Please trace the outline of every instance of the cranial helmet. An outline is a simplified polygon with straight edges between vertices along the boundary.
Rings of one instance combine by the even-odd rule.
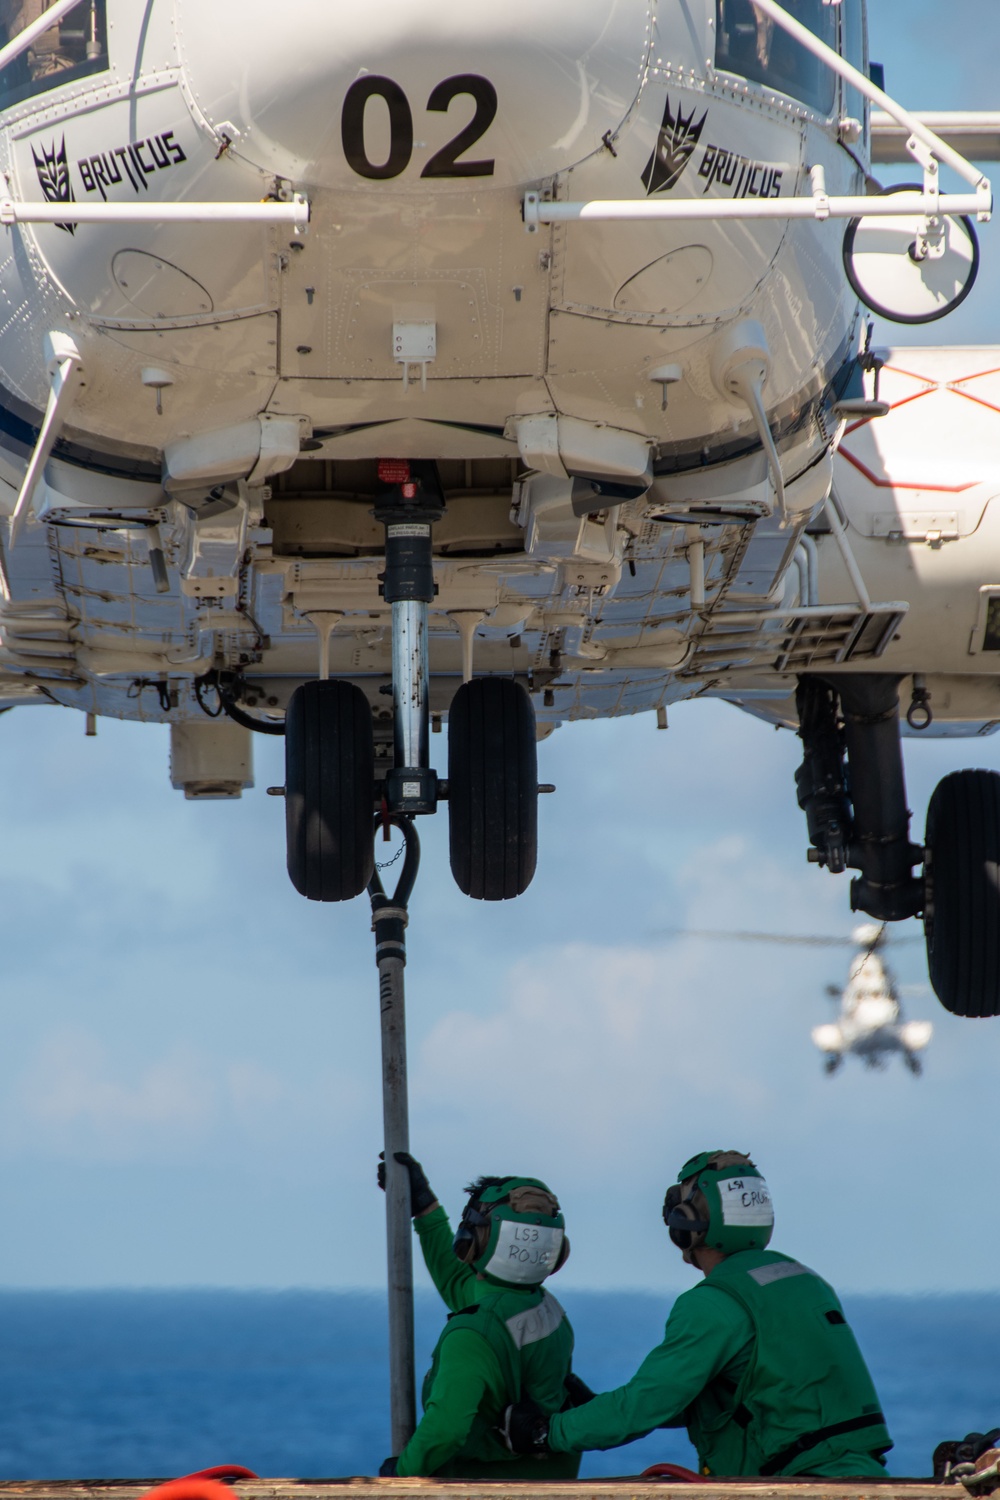
[[[469,1199],[452,1244],[456,1256],[492,1283],[522,1287],[537,1285],[565,1263],[570,1249],[558,1201],[541,1180],[512,1176],[500,1178],[486,1177],[469,1186]]]
[[[733,1151],[706,1151],[693,1157],[681,1168],[676,1184],[668,1189],[663,1206],[663,1217],[673,1243],[681,1249],[685,1261],[692,1263],[692,1252],[703,1246],[729,1255],[745,1250],[765,1248],[770,1241],[774,1221],[773,1208],[768,1187],[761,1174],[746,1154]]]

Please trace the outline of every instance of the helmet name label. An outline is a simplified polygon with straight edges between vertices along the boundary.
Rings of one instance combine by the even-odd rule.
[[[725,1225],[756,1226],[767,1227],[773,1224],[773,1208],[770,1193],[766,1183],[761,1176],[721,1178],[717,1183],[720,1196],[723,1221]]]
[[[555,1268],[565,1233],[561,1228],[527,1224],[505,1219],[501,1222],[493,1254],[484,1269],[488,1273],[506,1282],[527,1285],[537,1285]]]

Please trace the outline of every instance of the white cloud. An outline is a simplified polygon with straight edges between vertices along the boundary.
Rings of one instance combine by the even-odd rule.
[[[178,1045],[135,1070],[103,1040],[78,1026],[57,1027],[41,1039],[31,1059],[9,1086],[5,1101],[5,1156],[43,1155],[92,1163],[140,1160],[145,1154],[185,1157],[231,1125],[251,1136],[272,1126],[279,1110],[293,1108],[284,1079],[254,1059],[236,1059],[213,1069],[207,1057],[188,1045]]]
[[[7,1114],[20,1125],[12,1134],[23,1144],[72,1155],[118,1160],[132,1158],[151,1146],[169,1141],[187,1143],[203,1135],[216,1107],[215,1092],[200,1060],[184,1047],[144,1067],[133,1077],[125,1076],[113,1066],[108,1046],[82,1029],[60,1028],[43,1039],[32,1062],[10,1090]]]
[[[668,973],[662,951],[632,946],[610,947],[576,943],[556,947],[515,963],[509,970],[503,1007],[486,1015],[456,1009],[437,1022],[421,1047],[414,1091],[416,1100],[447,1099],[455,1079],[483,1073],[486,1092],[497,1107],[477,1123],[477,1142],[484,1149],[521,1149],[517,1121],[526,1122],[525,1140],[535,1131],[572,1143],[590,1161],[616,1162],[637,1136],[663,1132],[667,1110],[675,1115],[679,1090],[686,1107],[703,1107],[720,1089],[751,1111],[765,1102],[760,1080],[723,1043],[732,1004],[704,992],[702,966],[694,943],[683,944],[672,956]],[[706,1033],[717,1036],[712,1066],[691,1065],[705,1044]]]

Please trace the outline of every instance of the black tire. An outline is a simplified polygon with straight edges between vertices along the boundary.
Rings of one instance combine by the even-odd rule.
[[[448,779],[451,868],[458,887],[471,898],[492,901],[511,899],[522,893],[533,879],[537,857],[537,756],[534,709],[523,686],[508,678],[487,677],[464,683],[458,690],[449,709]]]
[[[291,696],[286,715],[286,824],[288,873],[297,891],[309,900],[331,902],[350,900],[365,890],[374,870],[374,750],[371,708],[362,690],[348,681],[307,681]]]
[[[926,888],[925,923],[929,976],[938,998],[947,1010],[963,1017],[988,1017],[1000,1014],[1000,774],[984,770],[961,770],[948,775],[937,786],[928,809],[926,833]]]

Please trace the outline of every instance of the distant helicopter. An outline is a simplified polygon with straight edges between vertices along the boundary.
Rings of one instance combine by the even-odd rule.
[[[815,1046],[825,1054],[825,1073],[830,1076],[839,1070],[846,1055],[853,1052],[869,1069],[884,1069],[891,1054],[899,1053],[910,1072],[919,1077],[923,1071],[920,1055],[930,1042],[934,1027],[928,1021],[908,1021],[904,1018],[896,980],[882,955],[888,939],[887,926],[883,922],[858,925],[848,937],[703,930],[686,930],[683,935],[732,941],[761,942],[811,946],[853,946],[857,950],[851,960],[846,987],[827,985],[826,995],[841,1002],[837,1020],[813,1027],[810,1035]],[[896,944],[908,941],[907,936],[893,939]]]
[[[860,949],[851,960],[847,985],[842,991],[835,985],[827,986],[827,995],[840,1001],[840,1013],[836,1021],[814,1027],[811,1032],[812,1041],[825,1055],[825,1072],[830,1076],[839,1069],[846,1054],[851,1053],[861,1057],[868,1068],[883,1068],[893,1052],[900,1052],[907,1067],[917,1077],[923,1072],[919,1054],[927,1047],[933,1032],[932,1023],[925,1021],[906,1021],[903,1016],[896,981],[881,954],[886,942],[886,924],[864,924],[854,928],[850,940]]]

